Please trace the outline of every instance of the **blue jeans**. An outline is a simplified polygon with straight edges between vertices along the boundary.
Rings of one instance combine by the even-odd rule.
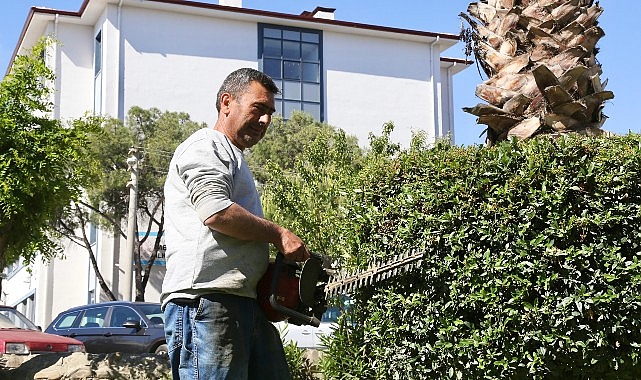
[[[291,379],[281,339],[277,330],[265,317],[256,300],[227,294],[217,293],[203,296],[195,300],[177,300],[168,302],[164,309],[165,319],[165,332],[173,380],[208,380],[221,379],[240,380],[267,379],[280,380]]]

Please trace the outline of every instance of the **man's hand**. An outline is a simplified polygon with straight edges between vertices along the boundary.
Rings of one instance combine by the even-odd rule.
[[[280,239],[280,243],[274,243],[276,247],[287,259],[295,261],[303,261],[307,260],[310,256],[309,252],[303,241],[296,235],[290,231],[286,229],[281,227]]]

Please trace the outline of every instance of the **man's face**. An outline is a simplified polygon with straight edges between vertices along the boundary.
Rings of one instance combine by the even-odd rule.
[[[250,148],[261,140],[264,136],[271,121],[271,116],[275,111],[274,94],[257,82],[252,82],[248,90],[239,97],[236,98],[229,94],[223,94],[221,102],[223,106],[222,112],[226,113],[226,118],[223,132],[229,137],[232,143],[241,149]]]

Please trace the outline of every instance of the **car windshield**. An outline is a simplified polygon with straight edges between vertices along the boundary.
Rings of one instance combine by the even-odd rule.
[[[23,315],[16,310],[12,308],[2,308],[0,311],[0,328],[6,329],[11,328],[17,328],[33,330],[39,330],[37,326],[36,326]]]

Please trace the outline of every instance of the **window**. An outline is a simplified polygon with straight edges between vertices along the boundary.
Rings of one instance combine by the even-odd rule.
[[[98,115],[102,114],[102,57],[103,53],[102,48],[102,32],[99,30],[95,37],[94,42],[94,111],[93,109],[94,114]]]
[[[14,307],[24,315],[31,321],[35,320],[35,289],[30,295],[26,297],[19,303]]]
[[[97,228],[96,224],[92,223],[90,223],[89,226],[89,239],[90,245],[95,245],[97,241]]]
[[[4,276],[3,278],[9,279],[19,272],[24,266],[21,262],[20,260],[16,260],[11,264],[7,265],[3,272]]]
[[[281,90],[281,94],[276,97],[276,109],[285,119],[289,119],[293,111],[300,110],[309,113],[318,121],[324,121],[322,98],[322,44],[322,31],[259,24],[259,59],[262,71],[272,77]]]
[[[132,309],[128,307],[122,306],[114,306],[112,312],[110,324],[110,327],[123,327],[123,323],[130,321],[137,322],[143,325],[144,323],[139,315]]]
[[[109,307],[97,307],[99,308],[94,308],[86,310],[84,314],[80,323],[79,327],[103,327],[105,318]]]
[[[144,305],[139,305],[138,310],[145,314],[145,316],[149,319],[152,324],[164,324],[164,315],[161,309],[160,305],[152,304],[148,304]]]
[[[102,64],[102,38],[101,31],[99,31],[96,36],[95,38],[94,45],[94,76],[98,75],[100,73]]]
[[[90,304],[96,303],[96,294],[95,289],[90,289],[88,290],[87,299],[87,303]],[[94,285],[95,279],[95,274],[93,273],[93,269],[91,263],[91,262],[87,265],[89,265],[89,283],[90,287]]]
[[[74,323],[81,311],[74,311],[76,312],[71,312],[66,314],[61,317],[55,325],[54,328],[57,329],[65,329],[73,327]]]

